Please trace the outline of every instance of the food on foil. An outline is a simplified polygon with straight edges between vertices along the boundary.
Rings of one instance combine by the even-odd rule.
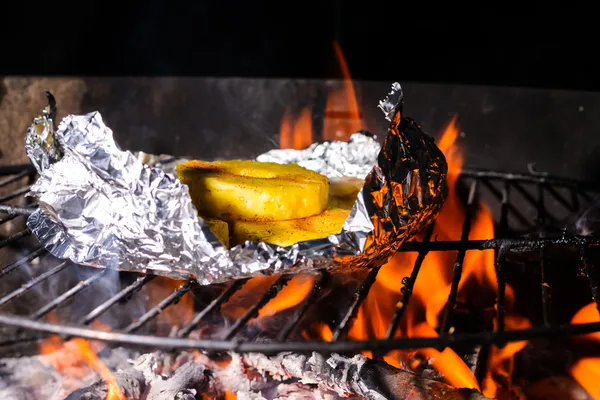
[[[327,210],[320,214],[304,218],[278,221],[236,221],[231,224],[232,228],[232,244],[241,244],[247,241],[260,241],[285,247],[301,242],[318,239],[325,238],[330,235],[338,234],[342,231],[342,227],[349,215],[350,210],[336,208]]]
[[[351,210],[364,183],[364,179],[351,177],[335,178],[331,181],[325,176],[297,165],[247,160],[229,160],[212,162],[196,160],[188,160],[177,165],[176,169],[180,180],[189,187],[192,200],[201,217],[205,219],[212,230],[227,248],[230,241],[225,235],[231,235],[231,242],[234,246],[249,241],[259,241],[284,247],[305,241],[325,238],[330,235],[339,234]]]
[[[225,247],[230,248],[230,239],[229,226],[227,222],[218,219],[210,218],[206,218],[206,223],[209,228],[216,236]]]
[[[212,162],[192,160],[177,165],[177,172],[181,181],[189,187],[193,204],[201,214],[227,221],[243,220],[248,221],[274,221],[307,217],[321,213],[327,208],[329,185],[327,177],[294,164],[283,165],[281,164],[248,160],[229,160]]]
[[[351,210],[355,202],[360,191],[364,185],[364,178],[348,177],[343,177],[339,178],[331,178],[330,181],[329,196],[328,209],[339,208]]]
[[[171,173],[175,160],[164,159],[153,166],[143,164],[144,158],[120,149],[99,113],[67,116],[55,127],[56,109],[51,104],[27,131],[26,151],[40,175],[28,194],[37,200],[39,207],[27,220],[28,227],[46,249],[56,257],[87,265],[194,279],[204,285],[240,278],[283,273],[315,272],[322,268],[331,270],[378,267],[387,261],[401,245],[434,219],[446,197],[446,160],[431,137],[424,133],[416,122],[402,115],[403,98],[400,86],[396,82],[380,106],[391,123],[382,148],[371,134],[354,133],[348,142],[334,141],[316,143],[303,150],[273,150],[258,157],[256,161],[299,165],[283,166],[284,170],[297,170],[301,167],[315,172],[317,177],[311,184],[318,187],[329,178],[333,184],[312,192],[296,182],[277,199],[292,207],[271,208],[272,196],[265,202],[253,184],[245,195],[264,206],[259,208],[236,210],[236,217],[265,213],[292,222],[270,221],[278,234],[268,239],[281,245],[254,239],[241,242],[239,219],[225,218],[222,209],[215,215],[199,216],[187,186]],[[232,195],[216,185],[220,195],[202,193],[195,201],[201,213],[213,206],[214,198],[225,204]],[[226,242],[231,234],[240,242],[228,250]],[[349,213],[340,232],[338,226],[344,212]],[[230,184],[238,190],[240,176]],[[256,234],[263,226],[245,230]],[[295,207],[306,202],[310,199],[310,207]],[[298,224],[298,217],[305,217],[305,224]],[[227,219],[235,221],[233,228],[227,225]]]

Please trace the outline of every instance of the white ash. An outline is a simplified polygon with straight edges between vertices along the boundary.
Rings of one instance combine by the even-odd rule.
[[[480,393],[473,391],[462,391],[439,382],[428,380],[359,355],[348,357],[336,354],[325,356],[315,353],[305,355],[286,352],[271,357],[260,353],[240,354],[232,353],[228,362],[218,361],[197,352],[180,352],[173,354],[159,351],[138,356],[127,350],[118,348],[111,351],[105,350],[98,355],[113,372],[114,378],[129,400],[196,400],[203,396],[218,397],[229,391],[234,392],[239,400],[313,399],[317,400],[364,399],[373,400],[410,398],[414,399],[445,398],[480,400],[486,399]],[[48,366],[41,356],[0,360],[0,399],[38,400],[106,400],[107,386],[94,372],[81,379],[77,378],[77,387],[70,387],[71,393],[67,393],[68,386],[75,383]]]
[[[0,400],[63,400],[74,390],[91,385],[100,378],[91,369],[89,374],[82,378],[74,373],[74,369],[60,372],[51,366],[45,356],[40,355],[25,357],[15,357],[0,359]],[[99,358],[112,370],[128,368],[128,360],[139,354],[125,348],[115,348],[109,351],[100,351]]]

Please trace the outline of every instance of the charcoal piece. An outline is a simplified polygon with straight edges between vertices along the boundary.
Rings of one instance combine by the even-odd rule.
[[[250,353],[241,356],[244,363],[257,370],[266,372],[276,379],[295,378],[304,384],[313,385],[324,392],[332,392],[342,397],[358,395],[370,400],[384,399],[388,400],[409,398],[417,400],[434,398],[455,399],[483,400],[487,398],[475,390],[460,389],[438,382],[421,378],[411,373],[394,368],[385,363],[374,361],[360,355],[350,358],[335,354],[327,357],[314,352],[311,356],[291,353],[282,353],[272,358],[259,353]]]
[[[581,400],[593,400],[593,397],[575,381],[569,377],[563,376],[558,376],[554,377],[550,377],[527,385],[524,389],[526,397],[530,400],[558,400],[562,399]]]
[[[176,370],[172,376],[167,379],[163,379],[155,378],[149,385],[150,389],[144,399],[149,400],[174,399],[177,400],[192,400],[196,399],[196,394],[201,393],[208,384],[208,378],[205,373],[205,368],[200,364],[190,361]]]
[[[121,390],[128,400],[132,400],[141,399],[146,387],[144,378],[142,374],[134,370],[130,371],[120,371],[115,374],[115,379]],[[79,389],[75,391],[65,398],[65,400],[103,400],[107,399],[108,392],[108,388],[105,382],[101,380],[87,387]]]
[[[133,368],[141,373],[145,379],[148,389],[143,398],[146,400],[175,399],[180,400],[194,400],[196,395],[203,392],[208,387],[209,379],[205,365],[190,360],[175,370],[172,375],[168,378],[160,374],[161,366],[161,352],[156,353],[145,354],[137,358],[133,364]]]
[[[170,377],[166,377],[158,373],[160,364],[158,358],[160,353],[143,354],[134,361],[134,365],[126,370],[119,370],[114,373],[115,380],[128,400],[161,400],[165,399],[182,400],[195,400],[197,395],[207,388],[209,380],[205,366],[192,361],[187,362],[175,370]],[[100,380],[87,387],[79,389],[70,394],[65,400],[103,400],[107,398],[108,388],[104,381]]]

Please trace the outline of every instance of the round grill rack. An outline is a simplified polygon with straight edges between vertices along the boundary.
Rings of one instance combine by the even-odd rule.
[[[395,309],[386,337],[361,341],[348,340],[346,335],[358,310],[376,279],[380,268],[371,269],[355,291],[351,302],[334,330],[332,341],[289,341],[290,334],[300,326],[307,312],[330,281],[328,272],[322,270],[309,293],[279,332],[276,339],[268,342],[244,341],[237,336],[268,302],[275,297],[292,277],[285,275],[279,277],[242,316],[231,324],[220,340],[190,339],[189,335],[205,318],[215,313],[247,280],[234,281],[172,335],[162,336],[135,333],[166,309],[174,305],[187,293],[200,287],[193,281],[184,282],[167,296],[123,328],[108,332],[91,328],[90,324],[112,308],[120,306],[156,277],[142,274],[91,310],[75,324],[56,323],[44,319],[52,312],[83,293],[99,281],[109,271],[97,268],[85,279],[78,282],[71,288],[50,298],[42,307],[27,315],[5,312],[5,306],[51,278],[70,268],[89,268],[63,261],[49,268],[46,260],[53,257],[40,245],[16,261],[0,267],[0,283],[8,275],[37,259],[42,260],[33,266],[32,276],[18,287],[11,287],[0,299],[0,324],[28,331],[79,337],[116,343],[157,348],[193,348],[210,351],[260,352],[268,354],[284,351],[348,352],[371,351],[381,355],[393,349],[442,348],[459,344],[503,346],[506,342],[582,334],[600,331],[600,322],[575,325],[568,324],[556,325],[552,324],[550,289],[554,282],[547,282],[544,253],[553,248],[567,248],[580,253],[593,298],[600,311],[599,272],[589,259],[587,252],[600,245],[599,238],[567,235],[566,231],[557,235],[542,235],[546,223],[556,219],[556,210],[572,214],[591,203],[598,188],[592,183],[553,177],[541,174],[518,174],[479,170],[464,170],[459,179],[469,190],[461,239],[456,241],[432,241],[433,226],[428,227],[423,242],[411,241],[401,247],[400,252],[417,252],[418,256],[411,274],[405,282],[398,282],[398,287],[404,286],[404,307]],[[439,337],[394,338],[394,334],[401,321],[422,264],[429,252],[452,251],[457,254],[452,270],[452,282],[447,305],[440,324]],[[496,330],[472,333],[453,333],[452,325],[466,252],[494,249],[496,254],[495,266],[498,284],[496,307]],[[510,254],[534,251],[541,255],[538,265],[541,273],[540,287],[531,288],[541,295],[541,325],[529,329],[505,330],[506,257]],[[0,167],[0,194],[0,226],[30,214],[37,207],[26,198],[25,205],[9,205],[26,194],[35,178],[35,171],[31,165]],[[497,217],[497,232],[506,236],[480,240],[468,240],[473,216],[482,192],[488,195],[487,203]],[[26,229],[0,238],[0,249],[7,247],[20,248],[20,244],[32,234]],[[507,232],[514,232],[516,227],[541,234],[534,236],[509,236]],[[511,201],[517,193],[524,203],[520,206]],[[20,340],[4,338],[0,345]],[[535,217],[527,217],[527,206]]]

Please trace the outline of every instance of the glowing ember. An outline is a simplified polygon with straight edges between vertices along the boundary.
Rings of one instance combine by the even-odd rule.
[[[224,400],[235,400],[237,399],[237,395],[234,393],[230,391],[226,391],[224,395]]]
[[[600,398],[600,387],[598,383],[600,380],[600,357],[587,357],[579,360],[571,366],[570,371],[571,376],[595,399]],[[579,324],[596,322],[600,322],[600,316],[596,307],[596,303],[592,302],[581,309],[575,314],[571,321],[572,324]],[[597,332],[579,336],[579,338],[584,338],[590,340],[600,341],[600,333]]]
[[[77,338],[65,342],[58,336],[52,336],[42,341],[40,345],[40,352],[53,367],[62,374],[71,378],[75,378],[82,379],[90,373],[90,370],[96,372],[106,384],[108,391],[106,400],[126,400],[125,396],[108,367],[96,356],[96,353],[102,349],[86,340]],[[96,329],[103,329],[99,325]]]
[[[486,396],[494,398],[499,388],[498,382],[503,382],[505,386],[509,386],[511,382],[511,377],[514,367],[514,355],[521,350],[527,345],[527,341],[519,341],[515,342],[507,343],[502,349],[495,346],[491,347],[487,365],[487,373],[482,383],[484,393]],[[507,316],[505,319],[505,330],[526,329],[531,328],[531,324],[526,318],[515,316]]]

